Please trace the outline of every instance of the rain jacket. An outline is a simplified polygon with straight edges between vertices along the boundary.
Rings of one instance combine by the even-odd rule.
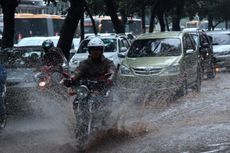
[[[84,79],[95,80],[99,78],[108,73],[110,73],[112,74],[109,79],[114,79],[116,71],[116,68],[113,62],[107,58],[106,58],[102,55],[101,59],[97,61],[93,61],[90,55],[89,56],[86,60],[83,60],[76,69],[74,75],[73,79],[77,79],[76,80],[80,79]]]

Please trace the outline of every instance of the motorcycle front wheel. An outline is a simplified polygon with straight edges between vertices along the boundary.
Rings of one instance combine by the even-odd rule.
[[[76,121],[75,136],[77,145],[76,143],[76,145],[79,151],[80,150],[85,150],[86,146],[87,146],[89,137],[88,136],[88,126],[89,118],[89,114],[86,107],[85,109],[84,106],[78,106],[74,108],[75,115]]]

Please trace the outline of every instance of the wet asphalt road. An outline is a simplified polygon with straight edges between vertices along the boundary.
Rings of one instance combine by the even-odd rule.
[[[107,133],[104,139],[97,140],[95,145],[86,151],[90,153],[164,153],[174,152],[187,153],[192,153],[201,152],[205,153],[222,152],[226,153],[230,152],[230,77],[230,73],[222,73],[217,75],[214,80],[206,80],[202,82],[202,88],[201,93],[197,94],[192,91],[186,96],[178,99],[167,104],[161,104],[153,103],[143,108],[142,104],[131,111],[132,107],[122,107],[123,117],[120,118],[119,125],[119,131]],[[71,100],[52,94],[51,98],[46,94],[42,99],[35,93],[31,93],[31,99],[38,99],[42,102],[38,103],[33,101],[32,105],[22,111],[12,113],[9,117],[6,129],[0,133],[0,153],[76,153],[73,134],[74,119],[72,113]]]

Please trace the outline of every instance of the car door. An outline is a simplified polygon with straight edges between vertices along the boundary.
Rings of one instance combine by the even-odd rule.
[[[196,81],[197,77],[198,58],[198,53],[195,46],[194,41],[190,36],[189,34],[185,34],[183,38],[183,46],[184,56],[184,60],[183,65],[185,73],[186,73],[187,81],[188,84],[191,84]]]
[[[120,37],[119,40],[118,44],[119,48],[118,50],[118,54],[121,54],[125,56],[127,52],[130,47],[130,41],[124,37]],[[119,60],[121,64],[121,61],[125,58],[119,57]]]

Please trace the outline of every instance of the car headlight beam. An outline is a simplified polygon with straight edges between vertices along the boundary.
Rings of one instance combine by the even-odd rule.
[[[120,74],[123,75],[133,75],[130,69],[127,67],[123,65],[121,65],[120,68]]]
[[[180,67],[177,65],[173,65],[168,67],[163,71],[163,75],[172,74],[179,74],[180,72]]]

